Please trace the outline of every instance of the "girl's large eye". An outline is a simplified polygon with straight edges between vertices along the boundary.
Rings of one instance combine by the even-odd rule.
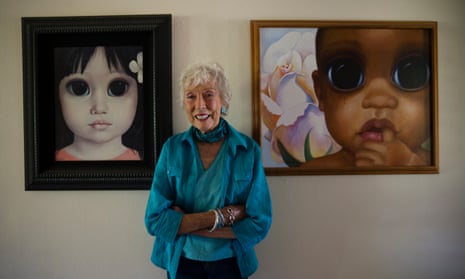
[[[352,58],[340,58],[330,63],[327,72],[329,81],[334,89],[341,91],[352,91],[358,88],[363,85],[364,79],[363,69],[362,68],[358,61]]]
[[[129,87],[129,83],[127,81],[121,80],[115,80],[110,83],[108,89],[108,95],[114,97],[118,97],[122,96],[127,92]]]
[[[403,59],[398,63],[394,70],[393,75],[393,82],[401,89],[405,91],[415,91],[420,89],[424,87],[427,83],[429,79],[430,73],[429,66],[425,58],[421,56],[411,56]]]
[[[90,89],[88,84],[84,80],[76,79],[77,80],[72,80],[67,83],[66,86],[67,91],[73,95],[81,97],[82,96],[86,96],[90,94]]]

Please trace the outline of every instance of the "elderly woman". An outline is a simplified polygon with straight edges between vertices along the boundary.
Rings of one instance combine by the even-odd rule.
[[[148,232],[156,237],[151,259],[154,264],[168,271],[168,278],[216,278],[220,279],[237,278],[246,278],[256,271],[258,264],[254,249],[255,245],[265,238],[270,228],[272,219],[271,200],[261,160],[260,149],[255,141],[233,128],[222,116],[226,115],[231,97],[228,80],[222,67],[218,63],[192,65],[185,70],[180,79],[182,102],[188,119],[192,126],[188,130],[173,136],[164,144],[157,163],[147,204],[145,222]]]

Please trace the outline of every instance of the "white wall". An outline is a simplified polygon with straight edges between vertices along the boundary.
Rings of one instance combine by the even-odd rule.
[[[463,87],[465,31],[465,3],[461,0],[396,0],[384,1],[362,0],[289,0],[285,1],[265,0],[195,0],[156,1],[152,0],[59,0],[0,0],[0,113],[1,117],[0,158],[0,278],[76,279],[85,278],[165,278],[165,272],[151,265],[149,258],[153,239],[146,234],[143,222],[147,191],[61,191],[24,192],[21,40],[20,17],[25,16],[57,16],[172,13],[174,25],[173,75],[177,78],[181,69],[190,62],[206,59],[216,59],[224,65],[229,74],[234,92],[229,119],[239,130],[251,135],[251,67],[249,19],[406,20],[433,20],[439,22],[439,83],[440,175],[381,175],[268,177],[274,204],[274,222],[268,238],[257,247],[260,264],[259,271],[251,278],[297,278],[344,279],[389,278],[456,279],[465,278],[465,153],[461,144],[465,134],[465,95]],[[175,102],[174,127],[177,133],[187,127],[183,114]]]

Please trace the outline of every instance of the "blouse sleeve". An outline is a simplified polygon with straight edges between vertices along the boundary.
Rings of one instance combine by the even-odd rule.
[[[176,211],[170,208],[174,204],[174,200],[176,196],[175,191],[175,186],[170,180],[170,176],[167,169],[168,149],[168,142],[166,142],[163,147],[157,162],[147,203],[145,218],[145,223],[148,233],[166,241],[166,242],[171,243],[175,241],[178,230],[182,220],[182,213]]]
[[[252,171],[252,180],[249,193],[246,202],[245,207],[248,217],[233,225],[232,228],[242,249],[247,250],[251,248],[265,238],[271,226],[272,220],[272,208],[271,199],[266,178],[262,164],[260,150],[256,143],[254,142],[253,147],[254,161]]]

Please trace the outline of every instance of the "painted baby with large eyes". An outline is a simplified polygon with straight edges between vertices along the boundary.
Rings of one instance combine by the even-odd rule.
[[[321,167],[374,166],[418,166],[430,164],[430,152],[421,146],[430,138],[429,121],[430,68],[429,63],[428,33],[423,30],[408,29],[324,28],[318,31],[316,38],[316,56],[318,69],[312,73],[314,88],[319,100],[319,108],[324,112],[327,127],[335,141],[341,145],[342,149],[336,153],[306,162],[301,167],[317,166]]]

